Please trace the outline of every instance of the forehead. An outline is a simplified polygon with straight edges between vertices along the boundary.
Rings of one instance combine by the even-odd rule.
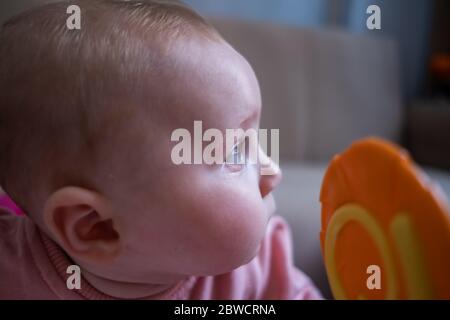
[[[261,104],[261,97],[258,82],[252,68],[246,60],[230,46],[224,42],[214,42],[201,39],[185,39],[177,42],[170,54],[173,62],[173,73],[169,76],[170,82],[169,90],[172,96],[173,104],[168,106],[171,117],[177,125],[183,124],[190,129],[194,120],[202,120],[206,127],[212,127],[220,129],[233,128],[249,125],[252,120],[259,120]]]

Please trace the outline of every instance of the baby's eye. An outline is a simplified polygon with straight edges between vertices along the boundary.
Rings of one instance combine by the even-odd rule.
[[[224,167],[233,172],[238,172],[242,170],[246,167],[247,163],[247,157],[245,148],[246,144],[244,139],[242,142],[235,144],[229,153],[225,160]]]

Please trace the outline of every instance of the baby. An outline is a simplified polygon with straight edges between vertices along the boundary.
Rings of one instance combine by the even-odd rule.
[[[177,1],[86,1],[55,3],[39,7],[10,19],[3,27],[0,37],[0,184],[6,192],[25,212],[24,216],[0,212],[0,299],[315,299],[321,297],[310,280],[293,265],[291,240],[288,225],[281,217],[273,215],[275,207],[271,192],[281,179],[280,169],[273,162],[269,166],[273,174],[261,175],[259,165],[216,164],[176,165],[171,160],[171,133],[178,128],[191,128],[195,120],[202,120],[204,128],[216,128],[224,133],[227,128],[258,129],[262,103],[258,83],[251,66],[208,24],[192,10]],[[81,10],[81,29],[67,28],[67,6],[77,4]],[[80,267],[81,285],[75,288],[68,286],[72,264]]]

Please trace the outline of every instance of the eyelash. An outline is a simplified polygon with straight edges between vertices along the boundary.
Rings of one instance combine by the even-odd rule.
[[[245,139],[240,142],[235,144],[232,149],[228,156],[226,158],[222,167],[234,173],[240,172],[247,167],[248,161],[248,154],[245,150],[241,150],[246,146]],[[243,156],[245,156],[245,159],[242,159]],[[232,157],[231,159],[230,161],[230,157]]]

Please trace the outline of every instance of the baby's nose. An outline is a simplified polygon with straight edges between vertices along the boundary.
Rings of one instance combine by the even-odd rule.
[[[280,182],[282,178],[282,174],[281,170],[277,164],[269,158],[262,152],[265,157],[268,164],[262,168],[265,173],[260,175],[260,180],[259,185],[261,194],[263,198],[276,188],[276,187]]]

